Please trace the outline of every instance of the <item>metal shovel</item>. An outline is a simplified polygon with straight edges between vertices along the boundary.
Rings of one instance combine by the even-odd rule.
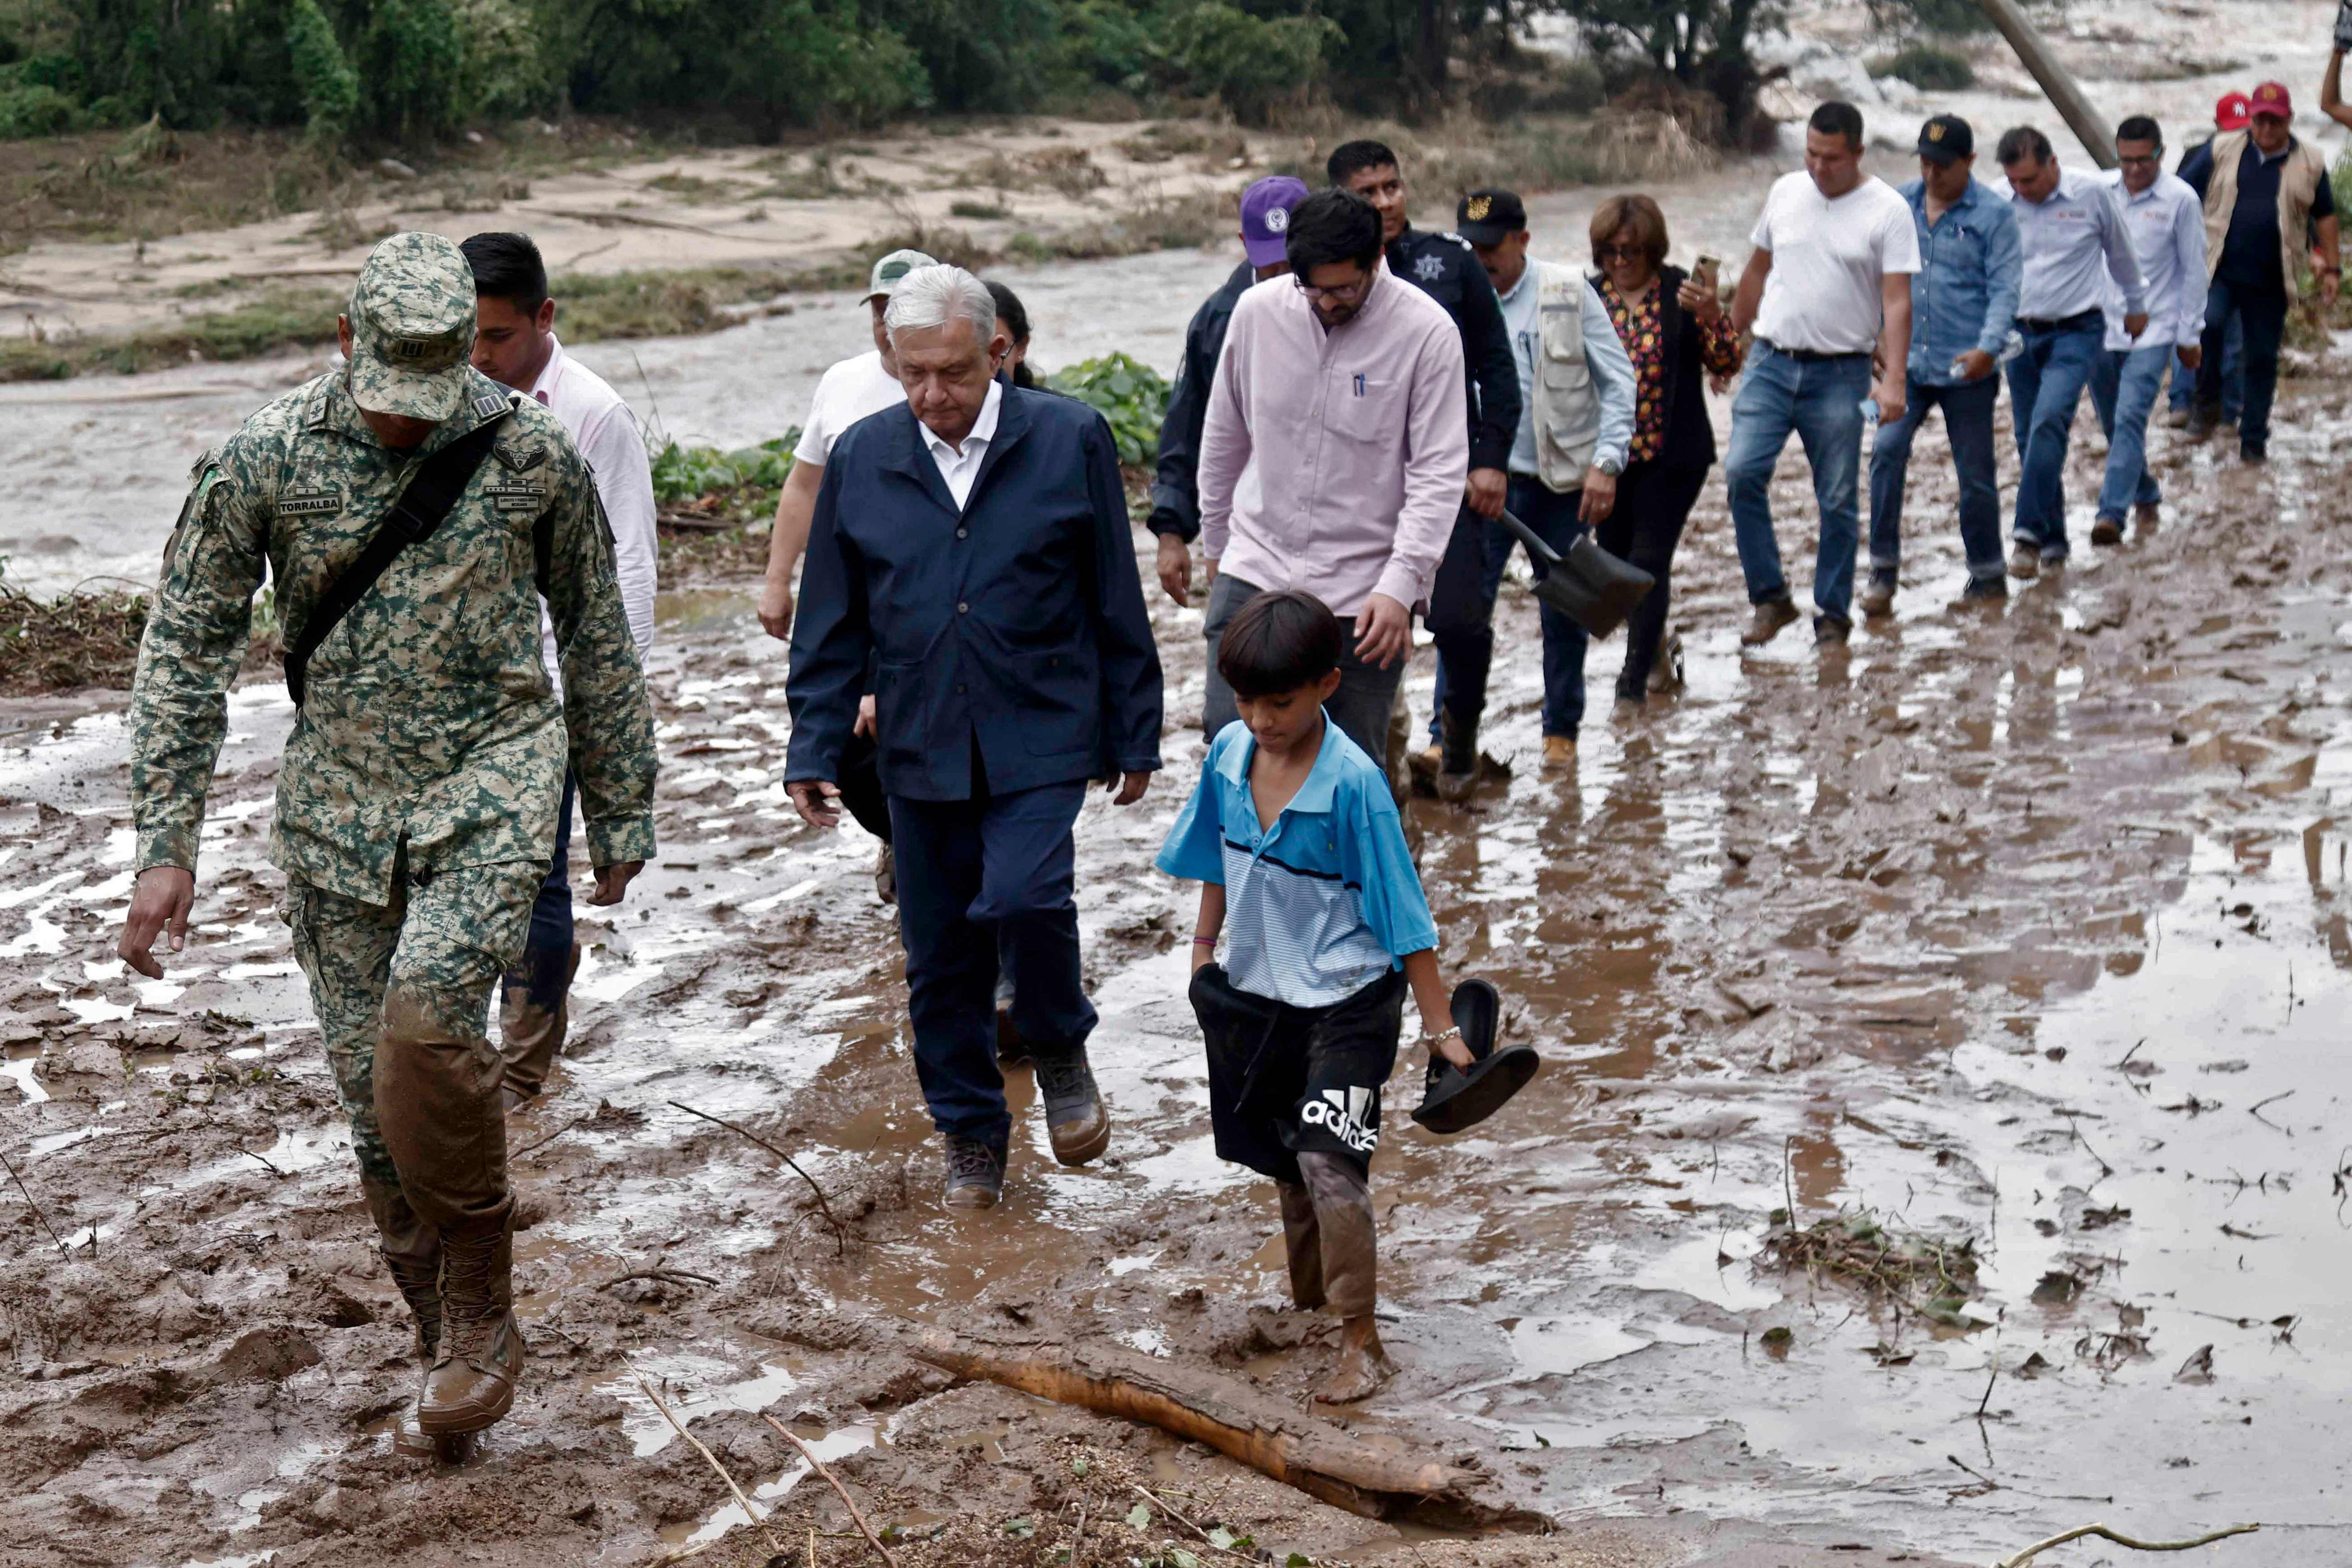
[[[1606,637],[1619,628],[1654,584],[1654,577],[1601,549],[1589,531],[1581,532],[1563,557],[1522,521],[1507,509],[1499,517],[1545,570],[1534,585],[1535,596],[1578,622],[1593,637]]]

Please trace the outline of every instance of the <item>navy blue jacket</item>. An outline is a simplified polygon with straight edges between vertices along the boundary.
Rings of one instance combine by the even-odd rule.
[[[1197,466],[1210,391],[1230,320],[1241,295],[1256,282],[1255,266],[1244,260],[1198,309],[1188,326],[1182,360],[1163,416],[1148,527],[1156,534],[1171,534],[1188,543],[1199,537],[1200,522],[1197,492]]]
[[[862,695],[870,688],[877,700],[878,774],[886,794],[932,802],[972,799],[975,749],[991,794],[1159,768],[1162,676],[1144,602],[1115,445],[1103,416],[1079,401],[1013,387],[1003,380],[998,427],[961,515],[905,403],[854,423],[833,446],[816,503],[793,632],[787,693],[793,717],[787,779],[835,780]]]
[[[1385,249],[1391,272],[1420,287],[1447,310],[1461,335],[1465,355],[1471,468],[1506,469],[1523,416],[1517,361],[1493,282],[1467,242],[1455,234],[1419,232],[1409,227]]]

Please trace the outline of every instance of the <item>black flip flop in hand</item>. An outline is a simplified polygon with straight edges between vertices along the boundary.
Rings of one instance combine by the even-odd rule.
[[[1533,1078],[1541,1065],[1534,1048],[1520,1043],[1496,1049],[1502,1005],[1498,991],[1489,981],[1474,977],[1461,982],[1451,996],[1450,1013],[1474,1059],[1468,1070],[1455,1068],[1440,1054],[1432,1052],[1422,1104],[1412,1114],[1413,1120],[1433,1133],[1446,1134],[1463,1132],[1490,1117]]]

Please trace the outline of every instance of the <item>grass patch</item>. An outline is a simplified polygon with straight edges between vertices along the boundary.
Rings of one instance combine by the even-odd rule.
[[[346,298],[341,289],[278,290],[246,305],[117,336],[93,336],[59,342],[16,340],[0,345],[0,382],[65,379],[84,372],[131,373],[199,361],[236,361],[335,340],[335,319]]]
[[[965,199],[960,199],[950,204],[950,216],[973,221],[995,221],[1008,218],[1011,214],[1010,209],[1000,204]]]
[[[1866,1208],[1847,1212],[1804,1228],[1795,1227],[1787,1209],[1774,1209],[1764,1244],[1762,1260],[1786,1274],[1802,1273],[1816,1288],[1825,1280],[1839,1282],[1935,1323],[1958,1329],[1985,1325],[1962,1311],[1974,1293],[1978,1267],[1974,1238],[1943,1239],[1911,1230]]]

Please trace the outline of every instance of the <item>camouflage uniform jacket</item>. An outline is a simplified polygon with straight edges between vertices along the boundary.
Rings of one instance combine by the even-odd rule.
[[[405,550],[318,648],[279,774],[270,858],[295,882],[372,904],[389,904],[396,857],[404,845],[410,872],[551,859],[566,761],[576,777],[591,855],[596,866],[651,857],[656,749],[651,709],[614,578],[610,542],[588,469],[552,413],[523,400],[438,531]],[[339,370],[268,405],[205,461],[169,547],[137,667],[131,718],[138,866],[195,867],[205,795],[226,725],[226,692],[243,658],[254,596],[269,572],[278,620],[290,647],[330,584],[355,559],[418,460],[509,407],[506,391],[470,369],[461,411],[410,454],[387,450],[367,428]],[[559,705],[541,658],[539,603],[543,594],[554,625],[566,697]]]

